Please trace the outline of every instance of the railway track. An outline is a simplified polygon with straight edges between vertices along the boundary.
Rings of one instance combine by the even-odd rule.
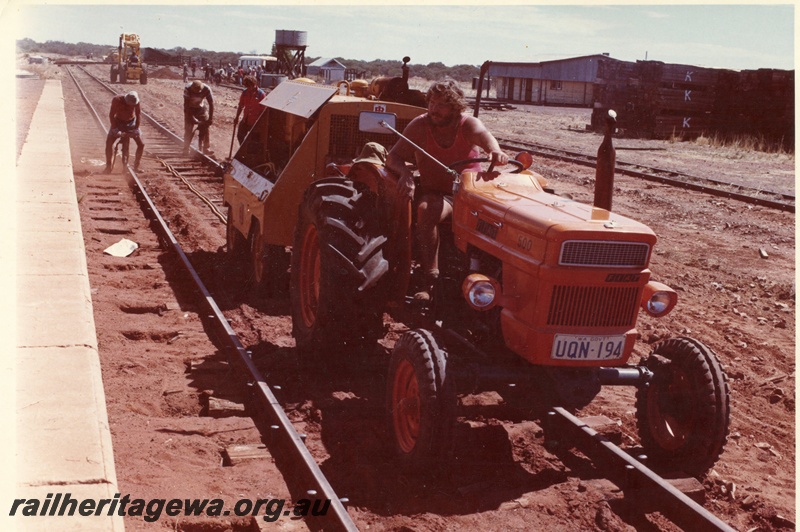
[[[346,509],[304,444],[305,437],[301,436],[295,429],[259,370],[252,361],[251,354],[243,345],[203,282],[134,170],[129,166],[127,170],[135,187],[135,192],[147,216],[152,220],[163,244],[177,255],[185,271],[189,275],[205,305],[208,324],[216,334],[217,340],[224,345],[230,361],[244,376],[249,395],[258,408],[258,414],[265,417],[269,428],[264,431],[276,455],[290,461],[297,477],[291,480],[305,482],[305,497],[331,501],[330,511],[320,518],[325,521],[322,527],[334,530],[357,530]],[[155,145],[148,154],[164,165],[165,172],[186,182],[205,183],[213,177],[218,179],[219,163],[196,152],[192,158],[182,155],[182,139],[173,134],[149,115],[142,113],[149,125],[142,124],[143,135],[147,135],[148,145]],[[105,124],[96,108],[101,102],[93,102],[81,88],[80,80],[70,68],[70,73],[98,125],[105,130]],[[221,198],[211,199],[206,194],[197,194],[217,213]],[[87,77],[113,93],[112,89],[84,71]],[[195,164],[199,155],[203,164]]]
[[[615,172],[620,175],[625,175],[689,190],[697,191],[720,197],[724,197],[751,204],[763,206],[788,212],[795,213],[795,197],[792,195],[752,188],[712,179],[694,176],[680,172],[628,163],[617,158]],[[539,156],[594,168],[596,164],[596,156],[568,151],[535,143],[524,142],[517,140],[498,138],[498,141],[503,149],[514,151],[526,151]]]
[[[259,425],[274,454],[290,463],[287,469],[293,471],[293,478],[286,481],[302,487],[294,489],[305,496],[331,500],[332,506],[323,523],[315,526],[333,530],[356,530],[355,524],[306,445],[306,438],[296,431],[281,405],[280,387],[270,385],[254,362],[252,354],[243,344],[228,321],[148,192],[141,179],[132,168],[127,168],[143,210],[153,222],[163,245],[172,251],[191,280],[204,307],[208,328],[212,331],[233,365],[237,367],[253,404],[256,408],[254,418],[261,418]],[[577,418],[562,409],[554,408],[545,421],[545,444],[565,448],[576,447],[593,459],[601,470],[630,497],[640,502],[647,500],[652,503],[647,511],[659,511],[681,527],[700,530],[733,530],[675,487],[674,483],[661,478],[642,462],[591,429],[583,419]],[[160,178],[180,181],[213,212],[216,223],[223,224],[220,174],[223,164],[196,152],[185,157],[181,151],[182,139],[153,117],[143,113],[147,122],[141,125],[147,142],[145,155],[161,165]],[[108,96],[90,95],[81,89],[82,95],[96,122],[103,130],[106,121],[96,109],[107,105]],[[97,83],[113,93],[111,88],[82,70],[76,72],[71,66],[68,70],[78,88],[84,83]]]

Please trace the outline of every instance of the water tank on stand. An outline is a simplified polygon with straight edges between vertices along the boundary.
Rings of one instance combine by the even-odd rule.
[[[276,36],[275,43],[277,46],[294,47],[307,47],[307,32],[303,31],[281,30],[276,30]]]
[[[276,30],[275,45],[277,58],[278,62],[277,67],[277,73],[286,75],[289,79],[293,79],[306,76],[306,69],[304,56],[307,45],[307,32],[303,31],[283,30]]]

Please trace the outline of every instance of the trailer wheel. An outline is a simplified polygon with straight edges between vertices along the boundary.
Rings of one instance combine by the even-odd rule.
[[[251,279],[255,288],[260,289],[265,281],[267,268],[266,268],[264,252],[264,244],[262,234],[258,223],[252,222],[249,239],[249,253],[251,269]]]
[[[244,237],[235,227],[233,223],[233,209],[230,205],[227,210],[226,227],[226,253],[228,258],[232,260],[239,260],[244,256],[246,248],[246,241]]]
[[[249,240],[249,250],[251,278],[251,283],[257,294],[262,295],[274,296],[281,292],[285,293],[285,289],[288,284],[288,264],[284,247],[275,245],[266,244],[258,222],[254,221],[251,225]]]
[[[456,396],[454,382],[448,372],[446,351],[440,347],[433,335],[428,331],[419,329],[406,332],[397,341],[392,352],[387,380],[387,407],[390,432],[396,452],[403,466],[418,472],[435,469],[452,449],[455,420]]]
[[[377,223],[372,217],[373,196],[364,185],[342,178],[328,178],[314,183],[306,193],[300,206],[291,258],[291,276],[290,291],[293,331],[298,349],[306,356],[319,358],[324,349],[359,348],[378,338],[383,330],[384,287],[381,282],[388,269],[388,263],[383,257],[383,247],[387,239],[377,233]]]
[[[657,464],[698,477],[704,475],[719,458],[727,441],[730,419],[730,394],[727,378],[715,353],[699,341],[689,338],[673,338],[660,343],[643,364],[655,374],[649,385],[637,389],[636,400],[638,430],[645,453]]]

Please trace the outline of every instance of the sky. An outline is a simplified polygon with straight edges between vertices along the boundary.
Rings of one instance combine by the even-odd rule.
[[[247,53],[269,54],[277,30],[306,31],[307,42],[306,57],[337,57],[369,61],[377,59],[398,60],[410,55],[412,64],[480,65],[485,61],[512,62],[535,62],[602,53],[627,62],[647,59],[673,63],[739,70],[763,68],[794,69],[795,4],[681,4],[551,5],[515,4],[490,6],[483,4],[396,5],[332,4],[324,0],[313,5],[243,4],[152,4],[148,5],[35,3],[10,0],[0,15],[19,38],[116,45],[121,32],[139,34],[143,46],[167,49],[178,47]]]

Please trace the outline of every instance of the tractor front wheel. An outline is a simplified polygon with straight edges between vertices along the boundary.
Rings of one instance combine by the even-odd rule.
[[[429,331],[419,329],[406,332],[396,342],[391,357],[387,381],[387,407],[389,423],[389,431],[392,436],[396,453],[404,466],[417,472],[435,469],[452,449],[455,420],[456,396],[454,383],[447,370],[447,354]]]
[[[728,381],[716,354],[701,342],[690,338],[673,338],[660,343],[642,364],[654,373],[653,381],[638,390],[636,396],[636,412],[639,435],[646,454],[658,465],[673,471],[680,471],[700,478],[711,468],[720,456],[726,443],[730,422],[730,395]]]

